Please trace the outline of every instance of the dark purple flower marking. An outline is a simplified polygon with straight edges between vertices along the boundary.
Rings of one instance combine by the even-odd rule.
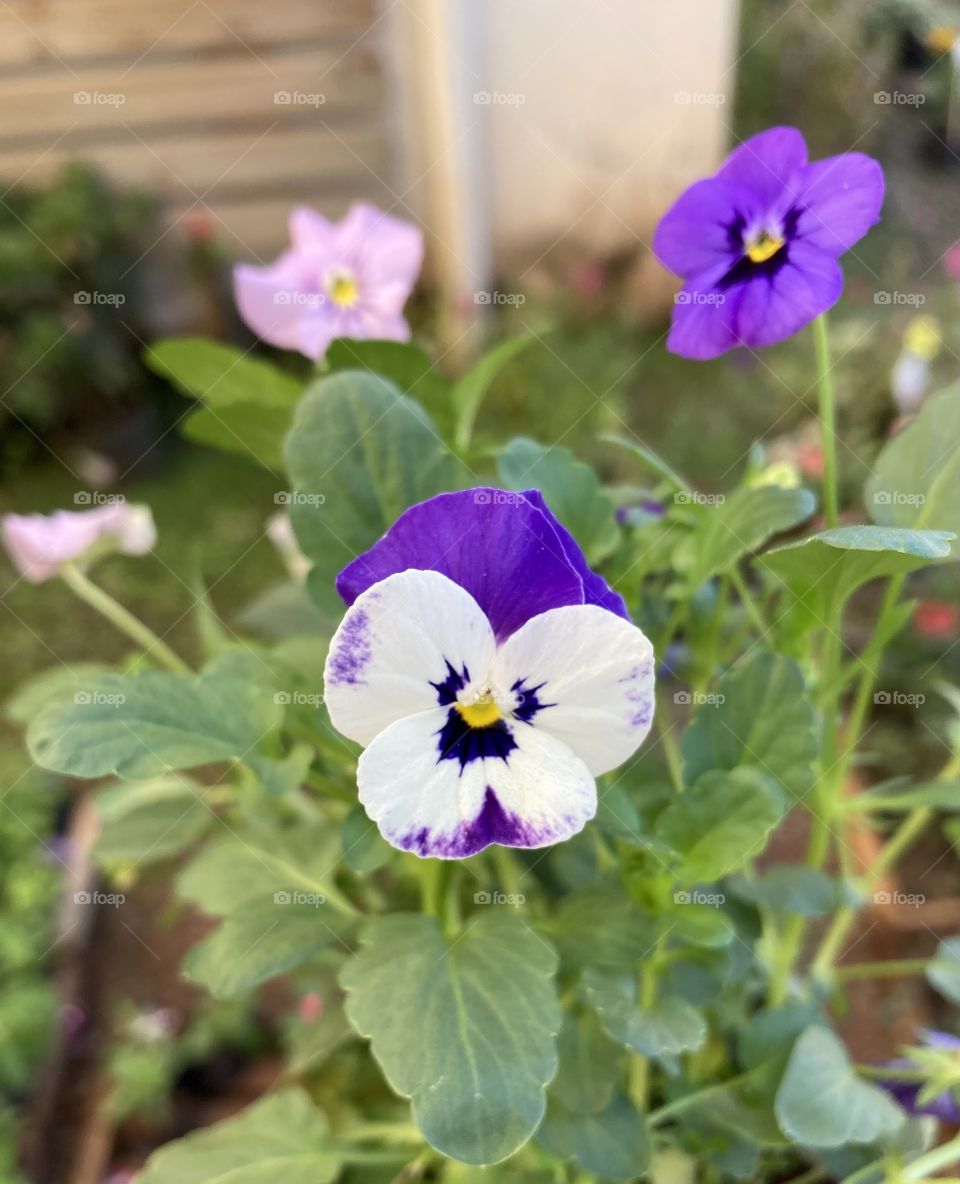
[[[559,818],[549,830],[537,828],[505,810],[493,790],[488,785],[480,812],[473,820],[463,825],[450,835],[436,835],[428,828],[422,828],[395,841],[402,850],[412,851],[422,856],[445,858],[466,858],[495,843],[515,847],[539,847],[549,843],[555,830],[571,822]]]
[[[349,606],[370,586],[397,572],[413,569],[438,571],[469,592],[486,614],[500,642],[531,618],[550,609],[575,604],[594,604],[629,620],[624,599],[590,568],[578,544],[551,512],[537,489],[516,493],[487,487],[440,495],[407,509],[376,544],[346,567],[337,578],[337,589]]]
[[[372,656],[372,651],[368,633],[369,621],[366,611],[360,612],[345,624],[337,650],[331,656],[331,662],[327,677],[331,685],[357,685],[362,683],[364,671]]]
[[[685,280],[674,313],[667,347],[678,355],[700,360],[711,359],[741,344],[756,349],[782,341],[832,306],[842,293],[843,276],[837,260],[877,222],[884,195],[884,177],[878,162],[860,153],[847,153],[810,164],[802,133],[788,126],[770,129],[739,145],[713,177],[697,182],[684,192],[662,219],[654,235],[653,250],[662,264]]]

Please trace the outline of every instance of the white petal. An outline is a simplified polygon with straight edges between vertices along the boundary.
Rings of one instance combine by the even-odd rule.
[[[584,764],[564,744],[520,721],[508,724],[516,744],[505,759],[493,756],[460,762],[453,750],[443,754],[440,736],[450,709],[437,708],[392,724],[372,742],[360,758],[358,773],[360,800],[389,843],[418,855],[452,859],[469,857],[492,843],[529,848],[546,846],[576,834],[596,811],[595,782]]]
[[[537,688],[537,699],[544,707],[531,719],[536,731],[544,731],[564,742],[584,761],[592,774],[598,775],[619,765],[635,751],[651,728],[654,704],[654,657],[651,644],[641,630],[624,619],[593,605],[575,605],[550,610],[529,620],[502,644],[494,662],[494,680],[505,688],[522,679],[525,689]]]
[[[438,692],[432,683],[442,682],[449,676],[448,662],[467,677],[482,677],[490,666],[495,643],[488,620],[471,595],[443,575],[429,571],[408,570],[379,581],[362,594],[349,609],[332,640],[324,672],[325,702],[335,728],[364,745],[395,721],[438,706]]]

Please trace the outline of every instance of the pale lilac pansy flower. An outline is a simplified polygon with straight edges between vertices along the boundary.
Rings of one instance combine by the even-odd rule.
[[[522,494],[479,488],[437,496],[406,511],[380,541],[341,572],[336,586],[350,606],[331,644],[325,671],[325,702],[335,727],[365,747],[358,766],[359,799],[389,843],[423,857],[464,858],[492,844],[530,848],[551,845],[580,831],[597,809],[596,777],[629,759],[647,734],[652,723],[654,660],[650,642],[629,619],[623,599],[588,567],[581,549],[533,489]]]
[[[307,207],[296,207],[289,219],[290,246],[273,264],[265,267],[238,265],[234,271],[234,291],[237,307],[246,324],[263,340],[278,347],[295,350],[313,359],[321,358],[335,338],[408,340],[411,333],[402,312],[420,272],[423,256],[423,235],[418,228],[365,203],[357,203],[340,222],[332,222]]]
[[[17,570],[28,582],[39,583],[58,576],[65,565],[115,551],[136,557],[149,552],[155,544],[156,532],[151,512],[147,506],[128,505],[124,500],[116,502],[84,511],[56,511],[48,515],[40,514],[22,515],[11,513],[2,516],[2,532],[3,542]]]

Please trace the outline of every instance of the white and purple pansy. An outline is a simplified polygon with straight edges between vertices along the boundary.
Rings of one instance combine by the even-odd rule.
[[[595,814],[597,799],[595,777],[621,764],[636,750],[650,729],[653,713],[654,656],[649,640],[629,619],[622,598],[588,567],[580,548],[534,490],[518,494],[488,488],[437,496],[406,511],[381,539],[340,574],[337,587],[350,606],[331,644],[325,671],[325,700],[334,726],[365,747],[358,766],[359,797],[389,843],[423,857],[465,858],[494,843],[518,847],[542,847],[573,836]]]

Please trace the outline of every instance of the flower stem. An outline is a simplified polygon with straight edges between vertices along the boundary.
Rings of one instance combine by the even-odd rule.
[[[931,959],[925,958],[914,958],[860,963],[839,967],[836,972],[837,981],[850,981],[873,978],[890,977],[903,977],[924,974]]]
[[[812,322],[816,360],[819,410],[823,459],[823,498],[826,521],[829,528],[836,528],[838,521],[838,507],[835,416],[835,401],[831,370],[830,351],[826,315],[822,314]]]
[[[79,568],[72,564],[66,564],[61,570],[61,577],[78,598],[86,603],[144,650],[146,656],[155,658],[157,662],[173,672],[188,675],[192,673],[186,663],[151,630],[117,601],[88,578]]]

